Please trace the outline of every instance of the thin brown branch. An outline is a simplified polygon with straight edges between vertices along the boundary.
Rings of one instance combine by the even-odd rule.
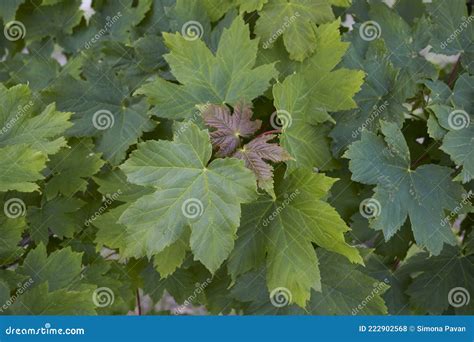
[[[136,291],[136,298],[138,311],[138,315],[140,316],[142,315],[141,300],[139,290],[138,288]]]

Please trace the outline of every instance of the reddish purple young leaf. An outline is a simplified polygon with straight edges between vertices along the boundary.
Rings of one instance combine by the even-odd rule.
[[[273,167],[264,160],[276,162],[286,161],[292,159],[292,158],[284,148],[275,143],[268,143],[268,141],[274,139],[277,135],[269,134],[257,137],[244,146],[243,148],[236,151],[232,156],[245,161],[245,165],[255,173],[259,186],[265,189],[264,183],[272,180],[273,176]]]
[[[248,138],[260,128],[261,124],[260,120],[251,121],[252,113],[251,105],[238,103],[234,108],[234,113],[231,114],[230,109],[225,105],[216,105],[212,104],[205,106],[202,112],[202,116],[205,123],[209,126],[216,129],[210,133],[212,145],[217,149],[217,156],[222,157],[231,155],[237,148],[240,144],[240,137],[244,137]]]

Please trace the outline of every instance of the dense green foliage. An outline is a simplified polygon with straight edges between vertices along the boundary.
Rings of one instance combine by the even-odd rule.
[[[201,304],[210,314],[474,314],[474,254],[473,209],[474,147],[474,19],[465,0],[184,0],[94,0],[86,16],[80,0],[14,0],[0,2],[0,20],[4,29],[0,39],[0,193],[0,309],[2,314],[124,314],[135,309],[138,313],[181,314]],[[178,304],[150,309],[147,300],[156,303],[171,295]]]

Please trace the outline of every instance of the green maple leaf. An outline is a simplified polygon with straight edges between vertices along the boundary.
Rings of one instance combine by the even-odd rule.
[[[463,255],[458,247],[446,246],[439,256],[430,256],[425,252],[417,254],[408,259],[402,268],[404,272],[408,272],[414,275],[414,279],[406,291],[410,298],[411,305],[424,313],[428,313],[434,315],[440,315],[450,307],[454,308],[457,314],[464,315],[471,315],[474,311],[474,302],[466,300],[463,305],[457,305],[459,300],[463,298],[462,295],[470,294],[474,293],[474,260],[473,256]]]
[[[172,74],[181,84],[172,83],[161,78],[144,85],[136,91],[136,94],[143,94],[148,97],[151,104],[155,105],[155,110],[158,116],[174,119],[190,118],[196,111],[195,106],[199,104],[211,103],[235,105],[238,101],[242,100],[247,103],[262,94],[269,86],[269,81],[278,75],[272,63],[254,68],[257,54],[258,40],[249,40],[250,30],[241,17],[236,17],[229,29],[223,30],[215,56],[201,39],[192,40],[179,34],[163,33],[164,40],[171,53],[164,56],[170,66]]]
[[[88,21],[83,20],[79,26],[75,28],[75,35],[62,36],[60,40],[62,46],[71,51],[85,51],[105,41],[121,42],[128,43],[132,42],[132,36],[136,26],[142,21],[152,5],[152,0],[141,0],[135,6],[132,0],[125,0],[120,2],[114,1],[94,2],[92,8],[95,11]]]
[[[89,224],[91,224],[98,228],[94,242],[99,246],[104,246],[110,248],[118,249],[121,253],[125,251],[127,246],[127,242],[125,238],[126,234],[126,227],[118,222],[121,216],[130,205],[128,203],[109,210],[98,217]]]
[[[378,281],[363,272],[359,267],[350,263],[339,255],[318,249],[318,255],[320,263],[321,274],[322,292],[313,291],[308,310],[311,314],[322,315],[380,315],[387,314],[387,308],[383,299],[382,295],[390,286],[387,281]],[[366,300],[370,296],[371,300]]]
[[[139,24],[142,21],[152,5],[153,1],[151,0],[142,0],[135,4],[133,0],[124,0],[126,1],[115,2],[115,1],[99,3],[94,3],[94,10],[97,12],[90,18],[90,32],[92,37],[98,30],[107,27],[108,38],[114,41],[120,41],[129,42],[133,28]]]
[[[18,257],[22,255],[23,249],[20,247],[18,245],[21,239],[22,233],[26,229],[26,224],[24,218],[9,218],[2,216],[0,219],[0,265],[8,264],[14,261]]]
[[[0,5],[0,19],[3,19],[3,23],[7,23],[15,19],[15,16],[18,9],[21,4],[25,2],[25,0],[10,0],[12,1],[1,2]]]
[[[260,42],[266,48],[271,45],[282,34],[284,44],[292,59],[302,61],[313,53],[319,46],[314,24],[323,24],[334,20],[334,16],[331,6],[331,1],[327,0],[276,0],[267,2],[259,13],[260,17],[257,22],[256,27],[256,34],[262,38]]]
[[[443,140],[443,144],[440,148],[451,156],[452,160],[458,165],[463,165],[463,171],[454,179],[460,180],[465,184],[474,178],[474,153],[472,148],[474,141],[474,124],[471,122],[474,120],[474,116],[470,116],[471,124],[467,127],[460,130],[447,132]]]
[[[186,253],[189,249],[189,231],[185,231],[185,233],[176,241],[154,256],[153,261],[155,269],[159,272],[161,277],[165,278],[174,273],[177,268],[181,266],[185,259]]]
[[[93,153],[94,146],[91,140],[86,139],[84,140],[77,140],[70,142],[70,147],[64,148],[58,153],[52,157],[47,167],[50,169],[52,178],[47,182],[45,191],[47,198],[52,198],[60,193],[65,196],[71,196],[79,191],[84,192],[88,183],[87,179],[99,171],[105,162],[100,158],[100,154]]]
[[[45,201],[40,208],[34,207],[30,207],[27,215],[31,237],[36,242],[42,242],[47,244],[49,240],[49,230],[60,238],[68,237],[72,237],[76,231],[79,231],[83,225],[83,221],[77,214],[78,210],[85,205],[84,201],[73,197],[66,198],[58,196],[49,201]]]
[[[39,244],[35,249],[30,251],[18,271],[21,274],[30,277],[33,281],[33,286],[38,286],[43,283],[47,282],[49,286],[49,291],[53,291],[68,287],[72,287],[75,283],[80,282],[82,253],[73,252],[70,247],[64,248],[47,255],[46,248],[43,244]]]
[[[274,101],[278,116],[283,124],[283,132],[280,137],[281,144],[295,160],[288,162],[290,170],[299,167],[316,167],[327,169],[332,167],[332,158],[325,135],[327,130],[316,124],[331,120],[328,112],[332,112],[354,108],[356,104],[353,99],[354,94],[358,92],[363,82],[364,72],[342,68],[335,68],[347,50],[349,44],[341,41],[339,30],[340,21],[334,21],[333,23],[322,25],[315,30],[316,38],[319,48],[317,52],[300,65],[298,73],[289,76],[280,84],[276,84],[273,88]]]
[[[297,170],[275,186],[276,199],[266,196],[261,196],[257,202],[244,206],[242,221],[236,246],[229,260],[229,269],[233,278],[255,267],[264,261],[266,251],[267,281],[269,291],[281,287],[285,287],[291,292],[294,302],[303,308],[310,297],[311,289],[321,292],[321,280],[317,257],[312,243],[345,256],[352,262],[362,263],[362,259],[355,248],[348,245],[344,240],[344,234],[349,228],[334,209],[327,203],[322,200],[335,180],[320,174],[314,174],[308,171]]]
[[[38,190],[39,188],[35,181],[45,178],[41,173],[45,166],[47,157],[43,153],[36,151],[25,145],[14,145],[0,148],[0,157],[2,160],[0,167],[0,191],[15,190],[25,192],[30,192]]]
[[[256,183],[252,172],[245,167],[242,161],[233,158],[217,159],[209,163],[211,157],[212,149],[207,131],[201,131],[193,124],[177,125],[174,141],[150,141],[140,144],[138,148],[121,167],[130,182],[139,185],[156,187],[156,192],[142,197],[128,208],[121,217],[119,222],[127,226],[128,254],[138,256],[151,256],[162,251],[180,238],[187,225],[191,227],[190,245],[196,259],[202,262],[211,272],[215,272],[233,248],[236,231],[240,220],[240,204],[248,202],[254,198],[256,190]],[[180,128],[185,129],[184,133],[180,134]]]
[[[96,315],[95,306],[91,298],[93,287],[89,290],[79,291],[69,291],[65,289],[50,291],[47,282],[28,290],[15,301],[11,308],[12,313],[16,315]]]
[[[99,185],[99,192],[106,197],[114,194],[118,194],[120,195],[117,199],[123,202],[132,202],[136,200],[144,195],[152,193],[153,189],[148,188],[134,184],[128,183],[126,175],[119,169],[117,168],[108,172],[99,174],[93,177],[94,181]]]
[[[353,174],[352,179],[361,183],[376,185],[373,199],[378,202],[377,215],[371,221],[371,227],[377,230],[382,230],[387,241],[402,227],[408,215],[415,239],[420,246],[425,247],[432,253],[436,255],[440,253],[444,243],[454,245],[456,240],[448,225],[442,223],[446,215],[445,210],[452,210],[461,202],[464,191],[461,186],[453,182],[450,175],[453,171],[448,168],[431,164],[421,166],[413,170],[410,165],[410,154],[405,140],[399,128],[393,123],[382,122],[381,129],[385,139],[370,132],[363,131],[361,140],[352,144],[347,151],[344,156],[350,160],[349,167]]]
[[[31,90],[36,91],[42,90],[52,82],[57,76],[60,70],[60,65],[57,60],[50,58],[50,57],[54,50],[54,43],[52,40],[46,43],[42,42],[33,42],[28,46],[29,54],[15,54],[11,60],[5,61],[5,66],[10,77],[9,84],[16,84],[23,83],[28,84]]]
[[[104,213],[85,223],[99,228],[96,234],[95,242],[100,246],[105,246],[109,248],[118,248],[120,253],[126,251],[127,242],[124,238],[126,231],[126,227],[118,222],[120,217],[127,208],[134,202],[143,196],[150,194],[154,192],[153,188],[149,188],[129,183],[128,184],[126,175],[119,169],[114,169],[110,171],[93,177],[95,181],[99,186],[98,191],[106,198],[111,198],[116,200],[120,205],[110,208]],[[102,208],[106,205],[102,203]]]
[[[18,85],[8,89],[1,85],[0,88],[0,99],[4,105],[1,110],[0,115],[2,126],[2,133],[0,136],[0,147],[11,145],[22,144],[34,146],[34,150],[39,151],[45,154],[54,154],[58,152],[61,147],[65,145],[65,138],[61,136],[67,128],[71,127],[69,120],[71,113],[64,113],[56,111],[54,103],[47,106],[40,114],[36,114],[39,110],[37,100],[32,97],[28,86],[24,85]]]
[[[261,10],[264,4],[268,2],[268,0],[250,0],[252,1],[244,0],[203,0],[201,3],[203,8],[205,9],[210,19],[214,22],[221,18],[224,14],[229,13],[231,9],[235,7],[239,7],[239,12],[242,13],[247,12],[249,13],[257,10]]]
[[[425,18],[419,19],[412,27],[399,15],[384,3],[379,2],[371,3],[370,10],[370,14],[376,21],[380,27],[380,36],[384,41],[390,53],[389,57],[395,67],[403,69],[400,74],[406,88],[405,90],[407,94],[413,94],[416,90],[416,83],[420,80],[427,78],[436,78],[437,74],[435,67],[425,58],[420,55],[420,51],[428,45],[430,40],[429,23]]]
[[[39,189],[35,181],[45,178],[40,172],[44,169],[48,155],[57,153],[60,148],[66,144],[66,139],[60,135],[71,126],[69,119],[72,113],[64,113],[56,111],[54,104],[50,104],[41,113],[39,105],[32,96],[27,85],[18,85],[8,89],[0,84],[0,101],[3,105],[0,110],[0,157],[3,161],[0,165],[0,191],[15,190],[25,192],[30,192]]]
[[[233,3],[237,1],[235,0],[203,0],[202,2],[202,6],[206,11],[213,22],[218,20],[219,19],[227,12],[233,7],[237,4]]]
[[[201,265],[199,269],[193,268],[187,269],[181,268],[175,271],[171,277],[162,278],[151,263],[143,270],[142,274],[144,282],[144,290],[151,295],[154,300],[159,301],[163,296],[165,290],[172,295],[176,302],[182,304],[186,301],[189,301],[189,297],[194,291],[194,296],[196,297],[196,285],[204,282],[204,281],[208,282],[209,276],[209,272],[202,272],[206,270]],[[197,298],[194,299],[193,303],[196,304]],[[202,292],[198,297],[203,298]]]
[[[411,278],[408,272],[405,272],[404,266],[405,261],[408,257],[403,260],[398,264],[398,268],[395,270],[389,265],[385,264],[386,257],[371,252],[364,260],[366,263],[367,273],[380,281],[388,284],[390,288],[383,292],[382,296],[388,309],[388,314],[393,315],[407,315],[411,312],[409,307],[408,296],[405,292],[406,289],[411,282]]]
[[[430,43],[436,53],[451,55],[461,53],[460,59],[462,63],[471,74],[473,72],[474,40],[474,27],[472,24],[472,12],[470,17],[468,11],[468,7],[464,0],[441,0],[436,2],[426,4],[429,13],[431,17],[433,27],[430,31],[432,38]]]
[[[17,14],[16,19],[24,24],[26,30],[25,39],[29,41],[34,40],[40,40],[46,36],[54,37],[58,39],[67,34],[71,34],[74,27],[78,25],[83,17],[83,13],[80,8],[81,2],[78,0],[62,1],[52,5],[47,5],[43,4],[40,6],[34,3],[28,3],[21,7]]]
[[[69,135],[80,137],[95,137],[96,150],[103,153],[104,158],[114,164],[119,164],[125,157],[126,152],[130,145],[135,144],[143,132],[150,131],[155,125],[149,118],[148,106],[143,98],[131,97],[129,86],[126,81],[118,77],[109,66],[100,65],[96,66],[91,63],[87,63],[82,70],[86,80],[76,79],[69,75],[60,78],[49,88],[44,93],[46,99],[56,99],[59,108],[76,112],[72,119],[74,126],[68,131]]]
[[[332,116],[337,123],[330,134],[334,149],[338,155],[351,143],[359,139],[362,130],[365,129],[376,132],[380,127],[379,120],[394,122],[400,125],[403,123],[406,110],[403,106],[406,95],[403,88],[406,83],[401,79],[400,72],[388,58],[389,53],[383,40],[377,40],[369,44],[363,40],[356,30],[345,37],[352,43],[341,64],[351,69],[363,67],[367,75],[361,88],[354,98],[358,107],[348,111],[337,112]]]
[[[439,81],[435,82],[429,82],[427,84],[431,91],[430,105],[426,107],[434,113],[436,118],[430,116],[431,120],[428,122],[430,130],[432,136],[442,141],[442,145],[440,149],[447,153],[457,165],[463,166],[462,172],[454,179],[467,183],[474,177],[474,158],[471,146],[474,138],[474,118],[473,114],[474,108],[472,101],[474,94],[474,77],[467,74],[462,74],[458,79],[452,92],[447,85]]]
[[[265,283],[266,269],[262,268],[243,274],[237,278],[231,292],[234,298],[245,303],[245,314],[272,315],[278,314],[289,315],[300,315],[304,314],[321,315],[377,315],[387,314],[387,308],[382,297],[391,287],[390,279],[384,279],[380,281],[368,274],[366,270],[358,265],[352,264],[342,256],[320,248],[316,250],[318,257],[321,276],[321,292],[311,291],[311,299],[304,309],[286,302],[287,306],[275,307],[270,293]],[[293,293],[286,291],[282,293],[287,299],[294,297]]]
[[[240,6],[239,9],[240,13],[246,12],[250,13],[254,11],[260,11],[262,8],[264,4],[268,3],[269,0],[254,0],[250,1],[244,0],[235,0],[236,3]]]

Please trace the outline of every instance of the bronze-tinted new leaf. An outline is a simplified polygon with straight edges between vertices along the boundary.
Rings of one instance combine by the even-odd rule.
[[[277,136],[273,134],[269,134],[267,135],[263,135],[256,138],[251,141],[242,148],[235,152],[233,156],[234,157],[244,160],[246,167],[252,170],[256,175],[259,187],[266,189],[268,184],[271,184],[273,177],[273,167],[267,161],[277,162],[286,161],[292,159],[287,151],[276,143],[268,143]]]
[[[215,104],[206,105],[202,110],[202,115],[203,119],[208,126],[217,129],[210,133],[212,145],[217,151],[217,156],[222,157],[231,155],[240,144],[240,137],[244,137],[248,138],[260,128],[261,124],[260,120],[251,121],[252,113],[251,105],[238,103],[235,107],[232,115],[230,109],[225,105],[213,105]]]

